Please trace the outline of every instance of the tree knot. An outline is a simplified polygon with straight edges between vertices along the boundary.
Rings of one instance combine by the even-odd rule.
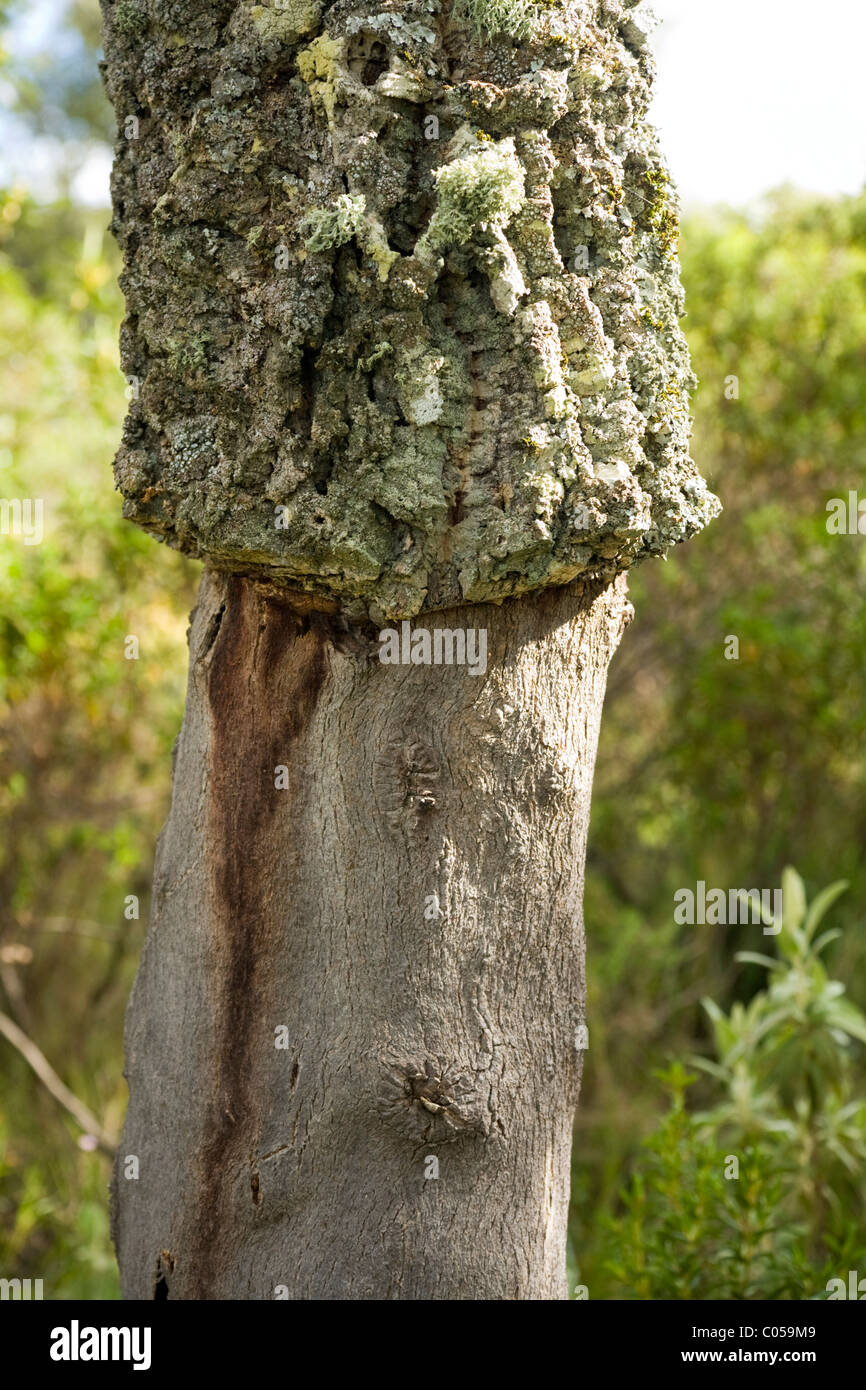
[[[408,1138],[433,1143],[448,1142],[467,1132],[485,1133],[486,1129],[479,1111],[473,1102],[473,1086],[453,1064],[429,1057],[422,1063],[415,1062],[386,1064],[380,1096],[379,1112],[387,1123]]]

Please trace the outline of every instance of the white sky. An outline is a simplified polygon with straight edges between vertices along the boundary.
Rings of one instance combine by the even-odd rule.
[[[785,182],[821,193],[857,193],[866,182],[866,0],[650,0],[651,7],[664,22],[652,36],[659,69],[652,115],[684,203],[724,201],[739,205]]]
[[[652,113],[684,204],[715,202],[743,204],[786,182],[819,193],[858,193],[866,183],[866,0],[647,0],[663,23],[652,35],[659,73]],[[0,140],[0,179],[18,178],[32,186],[52,164],[52,151],[19,141],[16,157]],[[92,202],[107,203],[109,161],[103,152],[95,150],[76,181],[75,192]],[[51,42],[52,0],[35,0],[21,35],[32,47]]]

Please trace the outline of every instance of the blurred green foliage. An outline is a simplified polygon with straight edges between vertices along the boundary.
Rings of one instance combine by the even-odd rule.
[[[660,1097],[645,1082],[650,1072],[714,1045],[713,1027],[700,1001],[708,994],[725,1009],[751,1001],[762,986],[762,966],[737,964],[737,952],[766,946],[761,926],[677,926],[673,917],[673,894],[700,881],[727,889],[778,888],[785,864],[793,861],[814,891],[833,873],[844,875],[851,888],[835,909],[839,935],[827,947],[833,972],[859,1004],[866,1000],[866,937],[864,933],[866,813],[864,663],[866,644],[866,548],[862,537],[828,535],[826,503],[861,483],[866,428],[866,197],[817,202],[785,192],[754,214],[720,212],[685,219],[681,248],[688,312],[685,324],[700,385],[695,401],[694,454],[726,510],[707,532],[662,563],[641,565],[630,580],[636,618],[612,666],[595,783],[586,894],[590,1040],[574,1153],[572,1247],[580,1253],[580,1277],[593,1297],[614,1297],[603,1216],[624,1218],[622,1182],[644,1163],[634,1145],[656,1125]],[[852,1063],[854,1096],[866,1094],[862,1045]],[[858,1203],[848,1214],[853,1239],[863,1245],[864,1211]],[[710,1102],[709,1082],[694,1086],[695,1106]],[[731,635],[739,640],[739,659],[726,660]]]
[[[41,209],[16,192],[0,197],[0,495],[44,500],[44,541],[27,546],[20,537],[0,536],[0,1006],[26,1030],[77,1095],[116,1133],[125,1102],[120,1049],[123,1012],[146,920],[154,840],[167,807],[168,779],[183,698],[185,618],[193,598],[195,567],[123,522],[109,469],[126,401],[116,351],[121,306],[114,249],[104,231],[107,215],[65,205]],[[0,1040],[3,1082],[0,1124],[0,1269],[44,1279],[48,1296],[116,1297],[117,1279],[107,1228],[107,1160],[77,1147],[79,1132],[5,1040]],[[139,660],[126,659],[126,636],[140,640]],[[124,915],[128,895],[140,898],[139,919]]]
[[[861,1179],[866,1157],[866,1095],[853,1065],[852,1042],[866,1043],[866,1017],[845,996],[844,985],[830,978],[821,958],[840,933],[820,930],[823,917],[845,885],[837,883],[818,895],[808,911],[802,879],[789,867],[783,875],[783,915],[776,957],[744,951],[737,958],[766,970],[770,979],[745,1006],[735,1002],[727,1015],[712,999],[703,1002],[712,1024],[715,1059],[691,1059],[714,1080],[711,1108],[690,1115],[685,1106],[686,1089],[698,1079],[678,1062],[657,1075],[671,1095],[670,1110],[644,1143],[617,1216],[607,1223],[606,1267],[615,1297],[651,1299],[797,1299],[826,1296],[828,1282],[866,1265],[866,1190]]]

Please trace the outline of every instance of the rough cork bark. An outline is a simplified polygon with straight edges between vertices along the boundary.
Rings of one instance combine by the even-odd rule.
[[[692,381],[681,331],[675,213],[653,131],[644,123],[653,66],[643,33],[620,0],[536,6],[517,0],[466,0],[457,9],[507,26],[491,36],[457,21],[449,0],[373,3],[285,0],[281,7],[216,0],[104,0],[109,87],[121,130],[114,176],[115,228],[126,256],[123,365],[136,387],[116,468],[127,515],[171,543],[233,571],[275,578],[337,598],[347,611],[380,620],[615,573],[646,553],[663,551],[703,526],[716,506],[689,459],[687,391]]]
[[[114,1226],[126,1296],[180,1298],[562,1298],[571,1124],[584,1044],[582,881],[592,771],[607,665],[625,620],[624,570],[695,533],[718,509],[688,455],[690,368],[682,334],[674,198],[646,116],[653,65],[634,0],[269,0],[104,0],[106,77],[120,128],[112,189],[127,305],[121,348],[132,399],[115,470],[127,517],[207,564],[191,636],[189,696],[175,767],[172,811],[158,851],[153,916],[127,1022],[130,1107],[114,1179]],[[488,671],[475,677],[463,666],[381,664],[376,629],[409,618],[429,629],[485,629]]]

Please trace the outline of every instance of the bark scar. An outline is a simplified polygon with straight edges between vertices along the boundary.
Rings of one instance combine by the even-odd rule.
[[[395,737],[386,746],[376,761],[376,782],[380,807],[386,822],[392,830],[418,834],[431,814],[442,809],[442,799],[440,758],[436,751],[423,741]]]
[[[481,1111],[475,1103],[475,1086],[458,1066],[440,1059],[427,1057],[423,1062],[385,1062],[378,1097],[378,1110],[384,1121],[413,1142],[441,1143],[456,1139],[464,1134],[484,1135],[486,1130]]]

